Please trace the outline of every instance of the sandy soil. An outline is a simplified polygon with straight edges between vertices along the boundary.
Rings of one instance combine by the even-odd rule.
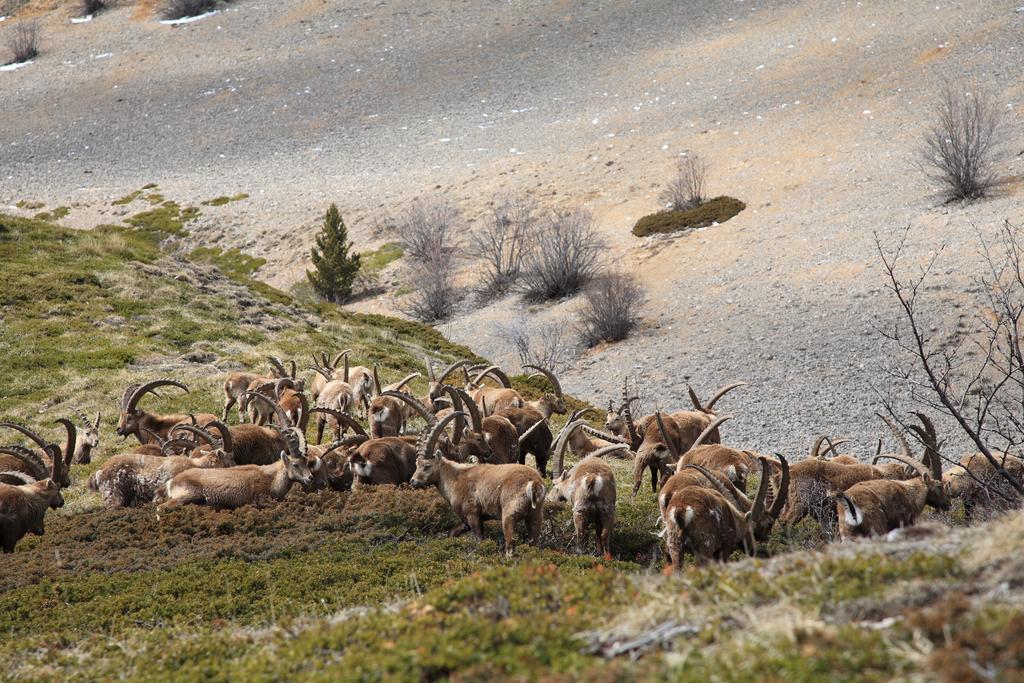
[[[66,223],[84,227],[143,209],[110,207],[110,201],[152,181],[169,197],[192,202],[247,191],[251,199],[205,211],[193,230],[197,242],[237,246],[271,261],[259,275],[285,288],[301,278],[318,213],[338,201],[361,249],[388,237],[371,231],[374,220],[397,214],[415,197],[438,197],[457,203],[471,223],[502,192],[529,192],[547,206],[583,206],[592,211],[609,243],[609,263],[637,273],[649,290],[644,329],[627,342],[585,353],[566,376],[565,386],[603,404],[627,373],[640,379],[663,408],[685,405],[686,380],[703,393],[738,377],[754,384],[721,406],[736,415],[729,440],[766,450],[807,442],[823,429],[857,436],[862,453],[873,449],[882,350],[874,326],[890,314],[872,235],[912,224],[914,254],[923,257],[941,241],[949,243],[930,304],[937,324],[957,320],[977,267],[977,241],[1007,219],[1022,221],[1024,15],[1013,2],[706,2],[666,0],[647,2],[348,2],[243,0],[209,19],[178,27],[160,25],[147,4],[117,8],[85,24],[71,24],[69,10],[35,8],[44,29],[43,54],[32,66],[0,74],[0,203],[30,200],[75,207]],[[914,151],[936,92],[947,79],[988,88],[1005,107],[1013,142],[1002,168],[1007,181],[992,199],[970,207],[945,206],[914,164]],[[658,208],[658,192],[680,151],[694,148],[713,162],[712,191],[742,198],[749,208],[729,223],[671,241],[638,240],[628,233],[635,219]],[[458,317],[445,332],[485,354],[509,358],[490,333],[495,323],[524,315],[524,306],[512,299]],[[575,301],[529,311],[530,320],[570,320]],[[358,304],[363,309],[393,311],[385,297]]]

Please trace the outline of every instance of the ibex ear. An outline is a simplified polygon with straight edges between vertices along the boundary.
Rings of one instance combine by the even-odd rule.
[[[313,463],[310,467],[311,472],[319,472],[322,466],[322,459],[319,457],[314,457]]]

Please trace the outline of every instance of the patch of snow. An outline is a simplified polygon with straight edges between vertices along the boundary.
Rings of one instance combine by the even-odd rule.
[[[103,59],[108,58],[112,56],[112,53],[102,53],[97,55],[96,55],[92,58],[95,59]]]
[[[16,70],[33,63],[33,60],[26,61],[0,66],[0,71],[12,71]]]
[[[73,24],[77,24],[86,23],[92,21],[94,15],[90,14],[82,17],[73,18],[69,21]]]
[[[9,18],[6,14],[5,16],[0,16],[0,22],[2,22]]]
[[[220,13],[220,10],[213,10],[203,14],[171,20],[162,20],[158,23],[165,25],[180,25],[194,22]]]

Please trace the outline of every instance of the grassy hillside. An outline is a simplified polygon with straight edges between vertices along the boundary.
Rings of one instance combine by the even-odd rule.
[[[147,397],[147,407],[218,411],[221,379],[228,368],[261,367],[268,352],[305,360],[313,350],[352,348],[355,362],[380,364],[387,380],[421,368],[424,353],[443,361],[472,354],[418,323],[305,306],[249,278],[252,261],[206,249],[191,258],[171,253],[172,236],[147,223],[74,232],[46,222],[0,216],[0,413],[55,435],[51,421],[72,406],[103,411],[103,441],[93,465],[75,467],[67,507],[48,514],[46,536],[25,538],[13,555],[0,556],[0,678],[30,680],[234,680],[636,679],[749,680],[753,678],[885,680],[917,676],[969,681],[981,671],[1021,675],[1024,664],[1024,619],[1020,616],[1024,522],[1016,515],[979,530],[957,529],[919,540],[803,550],[818,543],[814,530],[801,526],[795,540],[772,539],[779,556],[662,576],[655,501],[648,488],[630,499],[628,463],[614,463],[620,494],[613,562],[568,553],[569,522],[564,512],[545,525],[543,549],[521,547],[511,562],[500,556],[496,526],[485,543],[446,537],[455,520],[436,492],[383,488],[347,493],[293,494],[279,504],[228,512],[184,508],[157,519],[152,507],[105,512],[83,484],[88,473],[122,445],[113,434],[117,401],[126,382],[168,375],[183,378],[193,390],[188,396]],[[677,627],[666,642],[615,648],[667,622]],[[521,382],[524,393],[536,393],[541,385]]]

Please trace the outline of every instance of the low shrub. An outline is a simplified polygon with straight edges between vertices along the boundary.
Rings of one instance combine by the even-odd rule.
[[[540,224],[530,242],[521,273],[520,288],[526,300],[538,302],[555,299],[575,294],[587,285],[598,273],[605,245],[597,230],[594,220],[590,213],[582,209],[569,211],[555,211]]]
[[[167,20],[173,20],[200,15],[213,10],[217,7],[218,0],[165,0],[162,12],[163,18]]]
[[[21,21],[15,25],[9,39],[8,44],[11,54],[11,59],[9,63],[14,64],[28,61],[34,59],[39,53],[39,23],[34,21]]]
[[[81,0],[79,12],[80,16],[88,16],[97,14],[106,9],[107,5],[106,0]]]
[[[625,339],[640,320],[639,310],[646,291],[634,276],[623,273],[610,273],[596,279],[586,290],[583,303],[579,311],[579,331],[582,341],[588,346],[594,346],[603,342],[612,342]]]
[[[633,234],[639,237],[644,237],[654,234],[662,234],[705,227],[715,223],[724,223],[745,209],[746,205],[740,200],[726,196],[718,196],[694,208],[680,211],[665,211],[645,216],[638,221],[632,230]]]

